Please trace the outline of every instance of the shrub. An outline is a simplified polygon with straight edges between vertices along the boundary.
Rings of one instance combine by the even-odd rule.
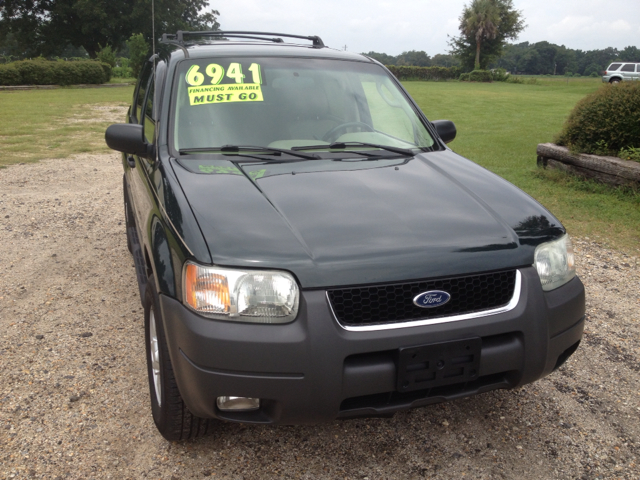
[[[469,73],[470,77],[469,76],[470,81],[479,82],[491,82],[492,80],[492,75],[491,71],[485,70],[475,70]]]
[[[0,84],[5,85],[50,85],[54,84],[65,85],[84,83],[94,84],[103,83],[110,77],[111,66],[93,61],[48,61],[40,58],[33,60],[22,60],[1,66],[0,77]]]
[[[112,67],[116,67],[116,58],[115,53],[109,45],[104,46],[106,47],[100,47],[100,50],[96,52],[96,56],[98,61],[108,64]]]
[[[440,81],[457,78],[460,73],[459,67],[441,67],[437,66],[431,67],[403,66],[387,65],[387,67],[394,75],[397,79],[402,81],[407,80],[436,81]]]
[[[621,149],[618,155],[621,158],[627,160],[632,160],[638,162],[640,162],[640,148],[628,147]]]
[[[493,69],[491,72],[493,81],[504,82],[509,78],[509,75],[504,68],[496,68],[498,69]]]
[[[25,60],[14,62],[13,64],[20,74],[21,78],[20,83],[26,85],[50,85],[56,83],[55,72],[51,64],[54,62],[49,62],[45,60],[37,59],[35,60]]]
[[[148,58],[149,46],[142,33],[131,35],[129,40],[126,42],[129,49],[130,59],[130,66],[133,72],[133,75],[136,79],[139,75],[145,60]]]
[[[470,74],[468,73],[462,73],[461,75],[460,73],[459,81],[470,81]]]
[[[640,82],[627,82],[616,85],[606,85],[581,100],[576,106],[565,123],[561,132],[556,139],[556,143],[569,147],[572,151],[585,153],[604,154],[616,154],[623,149],[640,148]]]
[[[108,63],[103,62],[99,62],[104,74],[104,78],[102,83],[108,83],[112,76],[112,66]]]
[[[112,70],[112,77],[117,78],[129,78],[133,77],[133,74],[131,68],[127,67],[114,67]]]
[[[9,64],[5,65],[0,65],[0,85],[6,86],[11,85],[19,85],[21,82],[21,78],[20,73],[13,64]]]
[[[74,83],[94,84],[105,82],[105,75],[103,67],[100,63],[93,61],[88,61],[84,62],[75,62],[70,64],[75,68],[76,80]]]

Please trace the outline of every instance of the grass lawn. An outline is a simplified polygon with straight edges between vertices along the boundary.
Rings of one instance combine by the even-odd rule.
[[[133,86],[105,88],[64,88],[49,90],[5,91],[0,93],[0,167],[11,164],[32,162],[47,158],[63,158],[76,153],[109,151],[104,141],[104,132],[107,126],[113,123],[125,121],[126,110],[133,94]]]
[[[498,83],[487,84],[460,82],[402,82],[430,120],[447,119],[455,122],[458,132],[457,138],[449,145],[455,151],[505,178],[538,200],[560,219],[571,234],[590,237],[636,254],[640,253],[640,192],[631,193],[576,179],[568,175],[538,169],[536,165],[536,148],[538,143],[552,142],[575,103],[589,93],[604,86],[599,78],[570,78],[558,77],[536,77],[537,85]]]

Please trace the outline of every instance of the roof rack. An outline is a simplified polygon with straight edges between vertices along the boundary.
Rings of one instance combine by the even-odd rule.
[[[219,39],[230,38],[241,38],[266,41],[270,41],[276,43],[284,43],[283,39],[279,37],[294,38],[308,40],[312,42],[313,47],[318,48],[326,47],[320,36],[306,36],[278,33],[258,32],[248,31],[179,31],[175,34],[163,34],[161,43],[175,45],[183,49],[188,57],[185,46],[189,45],[186,41],[186,37],[210,37]]]

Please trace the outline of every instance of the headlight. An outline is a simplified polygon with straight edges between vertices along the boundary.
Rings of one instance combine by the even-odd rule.
[[[541,282],[544,291],[550,291],[563,285],[573,278],[575,274],[574,256],[572,244],[569,236],[565,234],[564,236],[554,241],[541,244],[536,248],[534,258],[534,264],[538,272]]]
[[[212,267],[206,267],[187,262],[183,271],[184,303],[199,314],[215,319],[240,322],[263,323],[286,323],[294,320],[298,313],[299,293],[297,283],[289,273],[276,271],[240,270]]]

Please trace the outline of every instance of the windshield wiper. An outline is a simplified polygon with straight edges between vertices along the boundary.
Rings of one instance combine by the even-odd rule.
[[[194,153],[198,153],[219,152],[223,154],[230,153],[255,152],[258,154],[262,152],[270,153],[278,156],[284,154],[308,160],[315,160],[321,158],[315,154],[305,154],[290,150],[259,146],[225,145],[221,147],[210,147],[180,149],[179,153],[182,155]],[[278,159],[277,161],[286,161],[284,160]]]
[[[385,150],[405,156],[411,157],[415,156],[415,153],[408,149],[403,148],[377,144],[360,142],[339,142],[328,145],[317,145],[293,147],[292,150],[298,151],[303,150],[330,149],[346,149],[350,147],[354,147],[363,146]]]

